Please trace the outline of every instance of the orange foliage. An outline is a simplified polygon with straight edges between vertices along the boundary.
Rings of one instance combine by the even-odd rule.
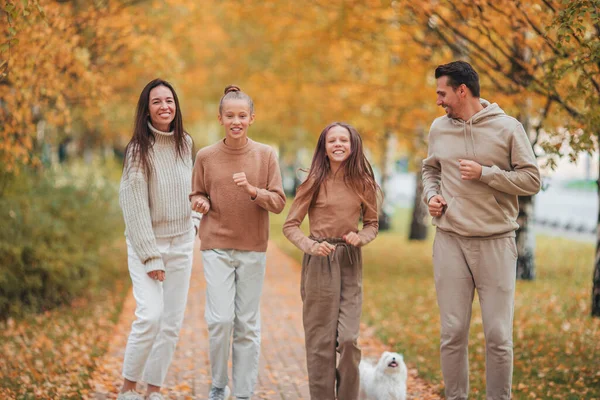
[[[117,0],[110,0],[99,6],[39,0],[39,4],[45,14],[30,13],[23,2],[14,3],[15,13],[10,25],[0,25],[6,36],[12,31],[18,42],[3,54],[7,68],[0,84],[0,160],[5,170],[12,171],[21,164],[33,162],[37,153],[34,148],[44,143],[55,146],[66,137],[82,138],[85,134],[91,143],[109,140],[115,135],[106,120],[120,118],[117,105],[130,88],[139,86],[136,77],[147,73],[148,68],[153,74],[170,70],[173,61],[167,57],[155,57],[155,49],[168,55],[172,49],[169,43],[153,37],[149,26],[143,24],[141,10]]]
[[[456,57],[468,58],[481,73],[484,96],[498,103],[514,116],[523,113],[536,117],[546,117],[545,124],[555,127],[563,121],[564,113],[543,113],[547,101],[548,77],[541,65],[550,58],[549,43],[556,40],[556,32],[543,36],[556,16],[546,4],[559,8],[561,3],[538,0],[527,2],[477,0],[473,2],[435,1],[375,1],[311,0],[300,5],[293,1],[251,2],[207,0],[201,3],[178,0],[153,1],[110,0],[89,5],[85,2],[38,1],[47,17],[31,12],[26,15],[21,1],[13,4],[20,10],[9,26],[2,25],[3,34],[10,36],[9,29],[15,29],[19,43],[11,47],[8,75],[0,87],[1,108],[0,159],[9,165],[29,159],[39,141],[55,145],[68,135],[77,138],[85,137],[90,145],[111,144],[120,147],[128,137],[137,93],[145,83],[158,75],[173,82],[180,93],[186,125],[201,146],[215,140],[219,131],[215,124],[216,104],[225,85],[236,82],[256,100],[258,118],[252,133],[259,139],[282,143],[293,149],[312,142],[323,126],[336,119],[355,123],[373,149],[386,134],[397,134],[402,145],[413,151],[421,149],[421,138],[433,118],[441,113],[435,105],[433,68]],[[556,86],[559,94],[573,89],[573,80],[565,79]]]
[[[600,29],[598,25],[599,2],[592,0],[577,0],[571,1],[549,0],[516,1],[510,0],[482,0],[467,2],[458,2],[449,0],[418,2],[403,0],[403,6],[414,15],[416,23],[429,28],[423,41],[445,55],[447,61],[456,56],[469,60],[481,74],[485,90],[493,91],[495,101],[523,121],[530,117],[535,129],[544,128],[552,133],[552,140],[543,142],[545,152],[562,156],[568,154],[575,158],[577,153],[595,150],[598,140],[593,138],[600,116],[600,57],[597,50],[600,43]],[[583,140],[577,133],[582,128],[589,132]]]

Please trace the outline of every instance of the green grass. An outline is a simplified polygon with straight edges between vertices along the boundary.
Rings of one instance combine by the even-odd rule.
[[[574,181],[570,181],[565,184],[565,188],[570,189],[588,191],[596,191],[598,188],[596,181],[592,180],[572,180]]]
[[[82,399],[92,390],[89,378],[114,335],[114,327],[120,314],[130,284],[122,219],[118,204],[118,181],[119,167],[99,163],[88,165],[78,162],[71,165],[60,165],[44,171],[24,171],[8,185],[0,198],[1,212],[5,213],[0,238],[0,375],[0,399]]]
[[[538,237],[536,251],[537,280],[530,282],[518,281],[516,291],[514,327],[514,360],[513,399],[600,399],[600,319],[590,318],[591,289],[594,251],[594,245],[548,237]],[[364,248],[364,292],[363,321],[376,328],[378,337],[393,350],[403,353],[409,365],[418,368],[420,375],[434,384],[441,384],[441,372],[439,360],[439,318],[432,269],[432,227],[429,240],[422,242],[413,242],[406,240],[410,215],[408,210],[398,210],[392,231],[380,233],[377,239]],[[469,345],[471,399],[485,399],[485,349],[480,309],[477,298],[474,302]],[[280,232],[287,211],[281,215],[273,216],[271,238],[287,252],[300,261],[301,253],[290,244]]]

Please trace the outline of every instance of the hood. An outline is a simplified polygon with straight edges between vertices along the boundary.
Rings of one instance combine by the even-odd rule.
[[[480,102],[483,107],[483,109],[473,115],[468,121],[464,121],[459,118],[450,118],[453,123],[461,124],[468,123],[472,125],[476,124],[488,118],[503,115],[506,113],[495,103],[491,103],[483,98],[479,98]]]
[[[483,109],[473,115],[467,122],[459,118],[452,118],[450,119],[453,124],[460,125],[463,127],[465,153],[467,157],[471,157],[472,153],[472,159],[477,159],[476,145],[473,131],[477,124],[491,118],[505,115],[505,112],[495,103],[491,103],[484,99],[480,98],[479,100],[483,107]]]

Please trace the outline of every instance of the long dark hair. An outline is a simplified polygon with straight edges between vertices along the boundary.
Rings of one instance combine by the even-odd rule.
[[[173,120],[170,125],[170,130],[173,130],[177,156],[183,160],[186,153],[193,157],[192,150],[193,146],[193,142],[184,129],[181,109],[177,95],[172,85],[167,81],[160,79],[154,79],[147,84],[140,94],[137,106],[132,138],[127,145],[125,151],[124,169],[131,166],[140,165],[142,166],[147,177],[151,172],[151,162],[150,151],[156,140],[155,135],[148,127],[150,94],[151,90],[159,86],[165,86],[172,92],[176,107],[176,112]]]
[[[355,128],[348,124],[340,122],[334,122],[324,128],[319,137],[313,156],[307,179],[300,186],[308,185],[308,190],[303,195],[314,200],[318,196],[321,186],[332,172],[326,150],[326,140],[327,134],[332,127],[339,126],[344,128],[349,132],[350,138],[351,152],[348,158],[341,164],[339,169],[344,171],[344,183],[355,192],[364,204],[371,204],[365,197],[365,193],[374,192],[378,202],[382,199],[382,192],[379,186],[376,182],[372,168],[363,151],[363,145],[361,136]]]

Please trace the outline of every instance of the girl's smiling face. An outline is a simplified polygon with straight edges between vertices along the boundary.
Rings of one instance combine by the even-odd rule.
[[[336,125],[327,132],[325,145],[326,147],[326,153],[330,163],[332,170],[336,170],[350,156],[351,152],[350,132],[342,126]]]
[[[248,127],[254,122],[254,114],[251,113],[250,106],[246,100],[242,99],[231,99],[223,102],[222,111],[218,116],[220,124],[224,126],[226,133],[226,139],[233,141],[238,141],[247,137]]]

